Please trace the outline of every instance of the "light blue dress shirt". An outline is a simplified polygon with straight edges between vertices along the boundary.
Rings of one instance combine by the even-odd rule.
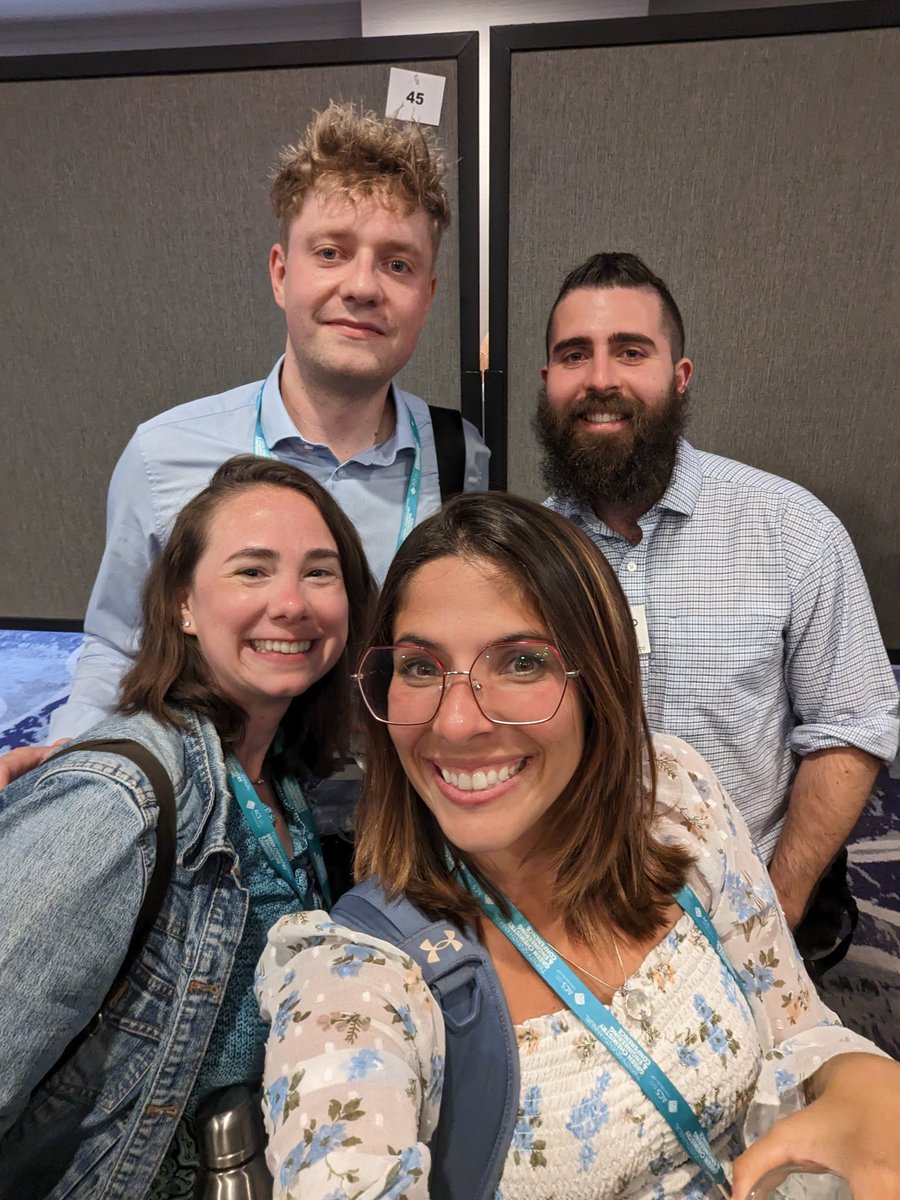
[[[711,763],[745,818],[761,856],[768,861],[778,839],[799,755],[826,748],[853,746],[890,762],[898,741],[897,690],[857,555],[843,525],[819,500],[798,485],[743,464],[695,449],[682,439],[672,479],[661,500],[638,520],[644,536],[635,547],[587,510],[551,498],[547,504],[579,524],[598,545],[615,570],[630,605],[645,605],[651,650],[640,658],[644,693],[650,728],[684,738]]]
[[[75,737],[109,714],[116,702],[119,683],[137,643],[141,590],[146,571],[159,553],[180,508],[207,484],[215,470],[232,455],[253,452],[258,381],[179,406],[139,425],[114,470],[108,494],[106,545],[85,618],[85,638],[68,703],[53,714],[50,737]],[[432,424],[426,402],[394,386],[396,426],[392,437],[341,464],[325,445],[310,443],[299,434],[285,408],[279,386],[281,358],[264,381],[261,418],[265,440],[275,456],[306,471],[331,493],[359,531],[374,575],[381,582],[395,551],[415,445],[408,414],[412,411],[422,442],[422,472],[417,524],[438,510],[441,502]],[[472,425],[464,421],[466,460],[464,491],[487,489],[489,451]]]

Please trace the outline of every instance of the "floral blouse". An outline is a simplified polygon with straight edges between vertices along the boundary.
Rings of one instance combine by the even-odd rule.
[[[657,833],[690,849],[696,860],[688,881],[710,913],[728,955],[745,982],[749,1004],[708,942],[687,915],[653,948],[631,980],[651,996],[651,1014],[640,1023],[628,1018],[622,989],[612,999],[611,1010],[664,1069],[692,1105],[721,1161],[729,1162],[779,1118],[803,1105],[802,1082],[830,1057],[848,1051],[877,1052],[871,1043],[844,1028],[818,998],[803,968],[766,873],[742,821],[702,757],[677,738],[658,736],[653,739],[658,775]],[[428,1200],[429,1141],[441,1112],[444,1036],[442,1016],[415,963],[388,943],[337,926],[322,912],[301,912],[282,919],[272,930],[256,976],[261,1010],[271,1021],[263,1097],[277,1200]],[[522,1079],[518,1118],[495,1200],[705,1200],[721,1193],[687,1157],[667,1124],[629,1076],[570,1011],[564,1010],[516,1025]]]

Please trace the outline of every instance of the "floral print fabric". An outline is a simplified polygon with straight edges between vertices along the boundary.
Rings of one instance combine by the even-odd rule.
[[[311,1200],[428,1200],[429,1144],[440,1114],[444,1037],[442,1016],[414,962],[383,942],[335,926],[324,913],[297,913],[275,925],[258,969],[257,987],[263,1014],[272,1020],[264,1097],[276,1198]],[[875,1047],[849,1031],[822,1005],[803,969],[766,874],[741,821],[704,760],[678,739],[657,736],[654,745],[658,774],[658,833],[690,848],[697,861],[688,881],[708,909],[730,959],[744,979],[749,1004],[702,934],[685,915],[650,953],[631,980],[651,996],[651,1015],[639,1023],[627,1015],[621,990],[613,998],[611,1010],[666,1071],[692,1105],[722,1161],[729,1161],[776,1119],[802,1105],[802,1082],[833,1054]],[[630,1078],[568,1010],[525,1021],[516,1028],[521,1068],[520,1108],[496,1200],[681,1200],[706,1200],[719,1192],[685,1156],[670,1129]]]

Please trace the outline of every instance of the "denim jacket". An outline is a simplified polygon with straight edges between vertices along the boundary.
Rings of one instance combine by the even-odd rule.
[[[134,763],[109,752],[81,751],[53,760],[0,791],[0,972],[0,1200],[137,1200],[146,1194],[169,1145],[199,1069],[242,934],[249,896],[240,884],[237,858],[224,832],[230,798],[220,742],[210,723],[187,713],[188,731],[180,732],[143,715],[108,719],[89,733],[92,738],[126,737],[142,742],[157,756],[172,778],[178,815],[176,862],[167,895],[143,951],[104,1010],[99,1026],[60,1064],[64,1050],[98,1012],[124,958],[154,860],[157,807],[147,779]]]

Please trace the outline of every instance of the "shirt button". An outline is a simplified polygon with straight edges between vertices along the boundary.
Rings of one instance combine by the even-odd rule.
[[[338,468],[334,473],[336,478],[340,479],[345,477],[345,470],[342,468]]]
[[[629,561],[627,564],[627,569],[629,572],[633,572],[637,570],[637,564],[633,561]]]

